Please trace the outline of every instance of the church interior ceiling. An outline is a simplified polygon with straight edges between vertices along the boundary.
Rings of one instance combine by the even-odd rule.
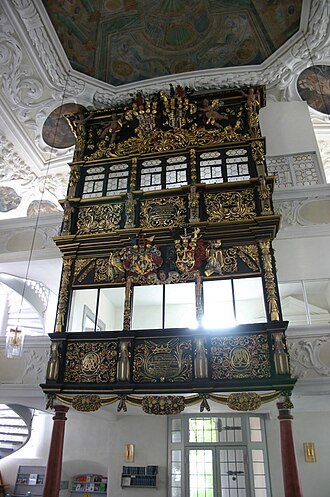
[[[302,0],[279,0],[275,1],[251,0],[240,0],[233,2],[226,0],[196,0],[192,1],[180,0],[162,0],[155,2],[148,0],[132,1],[122,0],[66,1],[42,0],[72,67],[78,71],[115,86],[173,74],[227,67],[257,65],[263,62],[291,38],[299,29],[302,4]]]

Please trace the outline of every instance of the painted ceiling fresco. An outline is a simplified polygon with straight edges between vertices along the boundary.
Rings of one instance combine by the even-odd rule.
[[[260,64],[288,40],[299,28],[302,0],[85,0],[43,0],[44,5],[73,68],[79,71],[116,86],[165,75],[207,69]]]

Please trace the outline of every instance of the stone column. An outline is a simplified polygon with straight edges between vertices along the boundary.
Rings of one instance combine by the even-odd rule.
[[[43,493],[43,497],[59,497],[62,466],[62,460],[65,426],[66,419],[66,414],[69,408],[62,405],[55,405],[54,408],[55,412],[53,428],[46,473],[45,483]]]
[[[278,418],[280,422],[280,436],[283,474],[284,490],[285,497],[303,497],[300,485],[293,438],[292,423],[293,416],[291,414],[290,409],[294,406],[287,395],[283,400],[278,402],[277,406],[279,410],[279,414]]]

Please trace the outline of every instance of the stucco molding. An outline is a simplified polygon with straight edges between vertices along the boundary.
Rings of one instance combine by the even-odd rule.
[[[330,377],[330,367],[321,361],[320,356],[322,349],[325,345],[330,345],[330,335],[313,338],[306,338],[295,340],[290,339],[289,344],[290,361],[293,376],[299,378],[303,378],[310,375],[315,376],[315,372],[317,375]]]

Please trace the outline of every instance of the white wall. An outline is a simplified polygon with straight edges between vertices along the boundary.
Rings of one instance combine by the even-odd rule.
[[[285,155],[313,151],[318,151],[318,147],[310,116],[306,102],[291,101],[293,102],[268,102],[266,107],[260,109],[260,124],[262,135],[266,137],[266,147],[267,155],[271,156],[278,155]]]
[[[311,237],[283,239],[279,238],[274,240],[273,245],[275,252],[276,265],[278,270],[278,279],[281,281],[288,281],[298,279],[317,279],[330,277],[330,260],[329,256],[330,236],[315,237]]]

